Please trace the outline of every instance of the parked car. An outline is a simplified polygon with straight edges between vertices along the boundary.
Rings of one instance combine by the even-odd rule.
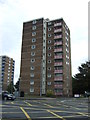
[[[15,98],[15,96],[14,95],[9,93],[10,92],[4,91],[2,93],[2,100],[14,100]]]

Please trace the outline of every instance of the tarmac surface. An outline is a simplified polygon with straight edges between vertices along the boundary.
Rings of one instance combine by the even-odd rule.
[[[88,113],[89,108],[88,99],[74,98],[52,98],[50,99],[47,98],[43,99],[31,99],[29,100],[25,99],[23,100],[17,99],[13,101],[2,101],[2,104],[0,106],[2,110],[1,112],[0,110],[0,115],[2,115],[2,120],[89,120],[90,118],[88,118],[89,113]]]

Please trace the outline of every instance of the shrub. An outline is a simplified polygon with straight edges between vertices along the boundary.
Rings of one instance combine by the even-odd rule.
[[[49,97],[54,97],[54,94],[52,90],[47,90],[47,92],[46,96]]]

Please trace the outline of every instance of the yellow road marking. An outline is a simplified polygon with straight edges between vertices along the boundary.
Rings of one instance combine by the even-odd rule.
[[[85,114],[80,112],[76,112],[79,114],[85,116],[89,116]]]
[[[49,110],[47,110],[48,112],[52,114],[58,118],[61,118],[63,120],[67,120],[65,119],[61,116],[60,116]]]
[[[31,104],[25,101],[24,101],[27,105],[32,106]]]
[[[52,106],[47,104],[43,104],[51,108],[55,108]]]
[[[27,118],[29,120],[31,120],[30,116],[29,116],[25,110],[21,107],[20,108],[23,112]]]
[[[62,104],[63,106],[73,108],[78,110],[82,110],[79,108],[77,108],[75,107]],[[76,112],[79,114],[85,116],[89,116],[81,112]],[[60,103],[59,105],[61,105]]]
[[[11,104],[14,104],[14,102],[11,102]]]

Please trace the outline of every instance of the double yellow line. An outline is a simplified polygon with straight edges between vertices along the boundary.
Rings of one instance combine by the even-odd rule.
[[[30,116],[29,116],[25,110],[24,111],[23,107],[20,107],[20,108],[27,118],[29,120],[31,120]]]
[[[23,108],[24,107],[20,107],[20,108],[27,118],[29,120],[31,120],[30,116],[28,114]],[[32,106],[31,104],[25,101],[24,101],[27,105]]]
[[[58,115],[50,110],[48,110],[46,111],[52,114],[58,118],[59,118],[63,120],[67,120],[63,118],[63,117]]]

